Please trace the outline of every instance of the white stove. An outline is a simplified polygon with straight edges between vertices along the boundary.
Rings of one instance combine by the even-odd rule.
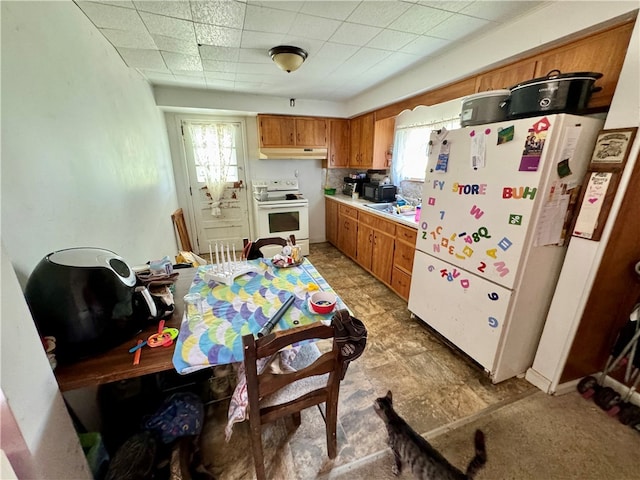
[[[297,178],[279,178],[277,179],[254,179],[252,183],[254,200],[254,209],[256,214],[255,223],[258,238],[277,237],[287,238],[291,235],[295,236],[296,242],[301,248],[303,255],[309,255],[309,234],[308,201],[299,191],[299,186]],[[273,247],[263,247],[263,253],[267,256],[272,256],[280,252],[281,247],[275,246]]]

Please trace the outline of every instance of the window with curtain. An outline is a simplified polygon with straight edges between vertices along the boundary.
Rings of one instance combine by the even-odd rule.
[[[197,180],[207,185],[208,192],[212,201],[212,215],[217,216],[221,214],[219,206],[228,182],[234,182],[238,180],[238,168],[236,143],[236,125],[231,123],[213,122],[215,123],[189,123],[188,126],[191,137],[196,170]]]
[[[460,127],[460,120],[457,115],[456,117],[423,124],[400,127],[396,130],[394,141],[393,162],[392,161],[391,172],[392,181],[395,185],[399,185],[402,180],[424,180],[428,157],[429,143],[431,132],[440,128],[453,129]]]

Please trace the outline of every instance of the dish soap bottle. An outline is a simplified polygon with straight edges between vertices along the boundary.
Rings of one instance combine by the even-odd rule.
[[[414,218],[415,222],[419,222],[420,220],[421,208],[421,204],[419,204],[419,205],[415,207],[415,214]]]

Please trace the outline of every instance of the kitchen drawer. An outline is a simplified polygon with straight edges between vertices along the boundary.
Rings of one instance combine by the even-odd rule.
[[[358,219],[360,223],[370,226],[374,229],[388,234],[394,236],[396,231],[396,223],[391,221],[385,220],[379,216],[366,213],[360,212]]]
[[[398,267],[405,271],[409,273],[412,271],[415,251],[415,247],[399,241],[396,241],[395,245],[394,260],[394,267]]]
[[[354,207],[342,204],[340,205],[339,206],[339,213],[340,215],[344,215],[355,219],[358,219],[358,209]]]
[[[401,225],[397,225],[396,234],[396,238],[410,244],[415,246],[417,235],[417,230],[413,228]]]
[[[409,296],[411,281],[411,275],[395,267],[392,272],[392,276],[391,285],[393,290],[401,297],[406,300],[408,300]]]

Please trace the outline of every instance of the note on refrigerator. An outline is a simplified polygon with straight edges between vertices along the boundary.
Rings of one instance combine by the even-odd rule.
[[[591,172],[575,226],[574,228],[573,235],[582,238],[591,239],[598,225],[598,218],[606,197],[606,194],[612,179],[613,173],[609,172]]]

